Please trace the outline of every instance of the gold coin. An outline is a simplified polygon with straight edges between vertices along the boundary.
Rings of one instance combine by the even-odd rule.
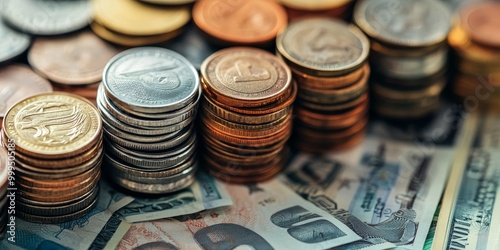
[[[142,3],[138,1],[108,0],[93,0],[92,4],[94,15],[94,20],[101,25],[116,32],[131,36],[147,36],[158,35],[172,32],[181,28],[190,20],[190,12],[189,7],[169,7],[155,6]]]
[[[223,101],[228,105],[238,107],[257,107],[272,103],[283,97],[283,93],[289,89],[292,83],[291,69],[275,56],[265,51],[258,49],[246,47],[235,47],[218,51],[205,60],[201,67],[201,74],[206,81],[203,81],[206,85],[214,94],[226,97]]]
[[[175,30],[171,32],[163,34],[150,36],[131,36],[118,33],[108,29],[105,27],[95,22],[93,22],[90,26],[93,31],[101,38],[115,44],[132,47],[146,45],[154,44],[166,41],[171,39],[181,34],[182,33],[182,29]]]
[[[4,131],[6,139],[11,139],[15,141],[16,149],[25,155],[41,158],[50,159],[62,158],[77,155],[91,148],[100,138],[102,127],[102,123],[100,115],[96,108],[88,101],[76,95],[60,92],[53,92],[55,93],[40,94],[24,99],[13,106],[6,114]]]

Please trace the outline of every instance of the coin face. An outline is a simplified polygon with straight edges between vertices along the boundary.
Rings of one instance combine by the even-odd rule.
[[[17,56],[24,52],[29,46],[31,41],[30,37],[26,34],[20,33],[10,28],[6,25],[0,19],[0,37],[3,39],[0,39],[0,62],[4,62]]]
[[[2,12],[4,20],[19,29],[25,32],[38,35],[53,35],[67,33],[84,27],[88,24],[91,17],[89,1],[85,0],[59,1],[20,0],[6,0]]]
[[[92,3],[94,15],[94,20],[99,24],[109,29],[126,35],[139,36],[145,36],[158,35],[171,32],[180,28],[186,24],[191,18],[189,7],[164,7],[145,4],[138,1],[108,0],[93,0]]]
[[[7,113],[5,117],[4,124],[5,136],[10,139],[14,139],[17,147],[34,155],[49,156],[60,156],[71,154],[79,153],[81,149],[94,144],[101,132],[102,125],[99,113],[91,103],[82,98],[75,95],[60,92],[40,94],[24,99],[13,106]]]
[[[239,100],[260,100],[272,98],[284,92],[291,85],[291,73],[289,68],[280,60],[275,56],[269,53],[259,49],[240,47],[221,50],[208,58],[203,62],[201,70],[202,74],[207,80],[207,84],[218,93],[231,98]]]
[[[419,1],[407,0],[380,0],[378,1],[364,0],[358,2],[355,7],[354,16],[355,23],[367,34],[374,39],[389,43],[396,45],[413,47],[433,45],[445,40],[450,27],[450,15],[449,11],[443,4],[438,1],[426,0]]]
[[[193,19],[197,26],[210,35],[216,38],[227,42],[241,44],[265,43],[274,39],[281,28],[286,25],[287,17],[285,10],[277,3],[273,1],[259,0],[248,1],[246,0],[200,0],[195,5],[193,9]]]
[[[461,21],[463,26],[471,36],[472,40],[476,41],[476,42],[491,46],[498,47],[500,46],[500,3],[488,2],[490,3],[485,3],[473,5],[469,5],[468,7],[463,9],[460,13]]]
[[[3,117],[4,115],[11,106],[22,99],[40,93],[52,92],[52,87],[49,82],[38,75],[25,65],[19,64],[11,64],[13,65],[6,66],[0,69],[0,117]]]
[[[90,31],[83,32],[63,37],[37,37],[34,42],[28,54],[28,59],[31,65],[50,79],[55,82],[66,84],[90,84],[95,83],[101,80],[103,70],[107,62],[118,52],[114,48],[100,39]]]
[[[316,75],[334,75],[359,67],[365,61],[368,56],[369,50],[369,42],[365,35],[355,27],[349,26],[344,22],[331,19],[321,18],[315,18],[313,19],[304,19],[290,24],[287,28],[277,39],[277,47],[279,52],[286,60],[299,67],[307,69]]]
[[[163,48],[145,47],[127,50],[119,54],[110,61],[104,71],[103,78],[103,83],[107,93],[113,99],[129,106],[155,110],[161,109],[166,110],[173,110],[185,106],[186,102],[190,101],[198,91],[199,85],[199,78],[196,69],[182,56],[172,51]]]

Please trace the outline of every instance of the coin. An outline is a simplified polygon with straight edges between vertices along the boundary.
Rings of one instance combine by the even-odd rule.
[[[68,33],[82,28],[88,25],[91,16],[89,1],[85,0],[59,1],[18,0],[6,0],[3,7],[2,16],[5,21],[21,31],[32,34],[39,35],[54,35]]]
[[[461,23],[463,27],[475,42],[494,47],[500,47],[500,18],[497,13],[500,13],[500,4],[492,2],[487,2],[478,4],[470,5],[465,8],[461,9],[460,14]]]
[[[205,60],[202,65],[201,72],[202,76],[206,79],[206,86],[215,93],[225,100],[218,100],[228,105],[238,107],[257,107],[272,103],[279,99],[282,95],[291,85],[291,74],[290,70],[286,65],[273,55],[262,50],[258,49],[243,47],[235,47],[221,50],[215,53]]]
[[[21,64],[11,64],[0,69],[0,118],[4,116],[8,109],[17,102],[27,97],[40,93],[45,93],[52,92],[52,87],[48,81],[42,78],[31,70],[29,67]]]
[[[89,31],[82,32],[62,37],[37,37],[34,41],[32,46],[28,54],[28,60],[31,66],[35,68],[49,79],[55,82],[72,85],[91,84],[101,81],[103,70],[106,64],[113,56],[117,54],[117,50],[97,37]]]
[[[493,49],[489,47],[482,46],[476,43],[472,42],[470,37],[464,29],[464,28],[459,25],[455,25],[452,29],[449,34],[448,39],[449,44],[455,51],[462,60],[466,60],[471,61],[478,63],[491,64],[500,64],[500,54],[499,50]]]
[[[377,1],[363,0],[356,3],[353,17],[354,21],[367,35],[376,40],[386,43],[408,47],[423,47],[438,44],[445,40],[451,25],[449,11],[440,1],[425,0],[421,1],[405,0],[381,0]]]
[[[313,10],[320,10],[337,8],[345,5],[350,3],[352,1],[350,0],[333,0],[335,1],[327,0],[303,1],[304,0],[280,0],[281,3],[287,7],[298,9]]]
[[[368,62],[363,64],[365,65],[358,69],[348,74],[340,76],[334,77],[319,77],[311,75],[306,74],[292,69],[292,71],[294,78],[301,86],[305,86],[309,88],[322,89],[336,89],[348,86],[353,84],[359,80],[365,74],[369,74],[370,70]]]
[[[14,139],[16,143],[16,149],[23,153],[32,156],[48,159],[67,157],[73,156],[88,149],[95,144],[101,133],[102,124],[99,113],[90,102],[78,96],[61,92],[41,94],[29,97],[15,104],[7,113],[4,120],[4,135],[9,139]]]
[[[105,68],[103,75],[103,82],[107,95],[116,103],[129,109],[146,113],[158,113],[172,111],[181,108],[189,103],[195,96],[198,90],[199,84],[198,74],[195,68],[182,56],[172,51],[166,49],[149,47],[150,48],[140,48],[130,49],[119,54],[112,59]]]
[[[29,46],[31,42],[30,36],[26,34],[20,33],[12,29],[8,26],[2,21],[0,19],[0,37],[3,37],[0,41],[0,63],[7,61],[14,58],[24,52]]]
[[[172,32],[179,29],[187,23],[190,19],[189,7],[170,7],[154,6],[142,3],[138,1],[106,0],[92,0],[92,7],[94,14],[93,18],[95,22],[108,29],[121,34],[132,36],[153,36]]]
[[[193,8],[193,20],[198,27],[210,36],[226,43],[244,45],[266,44],[274,40],[279,30],[287,24],[287,16],[284,8],[274,1],[258,0],[246,1],[248,0],[198,0]]]
[[[140,0],[140,1],[153,4],[168,5],[182,5],[194,3],[197,0]]]
[[[292,22],[278,37],[276,42],[277,50],[282,57],[290,66],[304,73],[317,76],[334,76],[343,75],[353,71],[360,67],[367,58],[369,53],[369,42],[365,35],[357,28],[349,25],[341,21],[327,18],[312,18]]]

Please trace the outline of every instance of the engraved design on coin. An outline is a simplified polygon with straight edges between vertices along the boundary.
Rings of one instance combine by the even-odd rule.
[[[265,60],[260,60],[259,58],[235,56],[231,56],[223,59],[216,67],[216,75],[223,85],[235,91],[243,93],[256,93],[264,91],[273,87],[278,78],[278,74],[276,71],[275,67]]]
[[[166,65],[165,66],[155,67],[149,69],[139,70],[134,70],[127,72],[121,73],[116,77],[123,77],[128,80],[137,80],[144,86],[151,89],[156,90],[170,90],[179,87],[181,81],[179,77],[176,73],[171,71],[179,67],[176,65]]]
[[[52,101],[42,101],[29,104],[19,111],[16,117],[16,122],[19,127],[19,132],[24,134],[26,138],[30,138],[35,144],[56,145],[62,145],[70,143],[88,132],[91,126],[90,121],[85,113],[79,104],[70,104],[62,102]]]
[[[296,43],[297,49],[299,52],[301,46],[304,52],[303,56],[308,59],[323,63],[339,64],[343,62],[349,62],[361,56],[362,49],[359,43],[352,43],[352,37],[336,37],[334,33],[324,28],[317,29],[307,30],[298,33],[299,38],[303,35],[304,39],[304,43]]]

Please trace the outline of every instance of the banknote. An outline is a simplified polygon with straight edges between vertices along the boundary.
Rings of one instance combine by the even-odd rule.
[[[130,229],[120,242],[117,249],[151,249],[155,247],[166,249],[235,249],[246,246],[247,248],[260,249],[325,249],[349,243],[360,239],[353,231],[329,214],[306,201],[292,191],[277,180],[251,185],[234,185],[224,184],[234,202],[233,206],[225,207],[190,215],[141,223],[134,223]]]
[[[219,181],[215,180],[212,176],[203,171],[199,171],[196,175],[197,179],[191,186],[175,193],[153,198],[135,198],[133,202],[122,208],[118,212],[126,221],[131,223],[172,217],[199,212],[203,210],[232,205],[232,201],[223,185]]]
[[[48,225],[32,223],[20,219],[16,219],[15,236],[16,234],[15,242],[11,242],[6,239],[0,242],[0,249],[86,249],[91,246],[100,232],[112,216],[115,211],[133,201],[132,197],[121,194],[108,185],[105,181],[101,180],[100,185],[100,191],[96,207],[83,217],[79,219],[65,223]]]
[[[443,197],[443,205],[439,215],[436,233],[433,243],[433,249],[500,249],[500,196],[500,159],[499,134],[500,116],[488,114],[479,119],[477,131],[471,141],[471,146],[468,150],[464,150],[453,166],[453,171]]]
[[[459,144],[465,132],[460,111],[448,114],[442,123],[431,121],[427,128],[409,126],[407,131],[392,129],[390,124],[375,121],[369,129],[369,133],[363,144],[349,152],[320,156],[314,156],[303,154],[298,155],[280,178],[284,183],[306,199],[336,217],[360,236],[362,240],[339,247],[338,249],[384,249],[397,247],[399,249],[422,249],[425,243],[426,237],[433,220],[433,216],[441,197],[455,152],[455,146]],[[437,116],[438,121],[444,116]]]

